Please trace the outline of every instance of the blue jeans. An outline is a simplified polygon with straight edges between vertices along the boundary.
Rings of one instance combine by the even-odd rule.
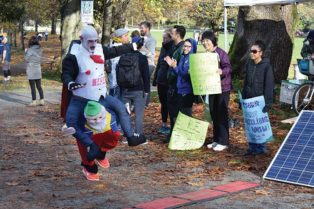
[[[122,101],[126,104],[127,103],[132,104],[134,105],[135,117],[135,132],[139,134],[142,134],[143,130],[143,125],[144,113],[146,97],[144,96],[144,92],[142,91],[128,91],[124,89],[122,89],[121,94]]]
[[[81,142],[86,146],[89,146],[93,142],[88,135],[84,133],[85,125],[86,120],[84,116],[84,109],[86,105],[89,100],[84,98],[78,97],[73,95],[70,102],[66,115],[66,122],[67,126],[75,128],[76,132],[73,136]],[[121,124],[122,128],[124,132],[127,137],[131,137],[133,134],[130,118],[123,103],[119,100],[111,96],[107,95],[105,98],[101,97],[98,102],[106,108],[108,108],[115,112]]]
[[[253,153],[254,154],[258,154],[265,153],[266,151],[266,143],[256,144],[258,143],[249,143],[249,149],[248,151]]]
[[[110,89],[109,91],[109,95],[111,95],[113,97],[120,99],[121,97],[121,92],[119,91],[121,91],[119,86],[117,86],[115,87]]]

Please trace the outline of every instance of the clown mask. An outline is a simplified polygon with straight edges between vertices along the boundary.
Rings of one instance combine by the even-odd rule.
[[[98,36],[97,32],[94,27],[87,25],[89,26],[86,26],[82,29],[80,37],[82,45],[86,50],[92,54],[95,52],[96,44],[97,44]]]

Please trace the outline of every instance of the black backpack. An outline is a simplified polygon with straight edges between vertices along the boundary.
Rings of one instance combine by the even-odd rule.
[[[139,57],[138,53],[128,53],[121,56],[118,63],[116,68],[117,82],[120,87],[125,88],[132,88],[142,84],[142,76],[139,67]]]

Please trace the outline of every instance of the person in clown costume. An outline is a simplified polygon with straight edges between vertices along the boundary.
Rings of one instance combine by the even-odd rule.
[[[98,35],[94,27],[87,25],[81,30],[80,43],[63,59],[62,66],[62,73],[61,77],[64,85],[72,94],[66,112],[65,120],[67,127],[71,127],[76,131],[73,135],[76,139],[80,152],[89,150],[88,152],[89,160],[95,159],[100,150],[99,146],[92,140],[90,135],[85,132],[85,124],[86,120],[84,116],[84,108],[89,101],[94,101],[98,102],[107,109],[111,109],[116,115],[119,121],[124,134],[127,138],[129,146],[136,146],[140,144],[146,143],[146,139],[144,135],[134,133],[132,129],[130,118],[123,103],[119,100],[107,94],[107,90],[105,81],[104,60],[112,58],[136,50],[139,45],[139,47],[143,45],[143,40],[132,44],[127,44],[120,46],[108,48],[97,43]],[[87,172],[92,172],[93,170],[87,163],[81,162]]]
[[[92,140],[99,148],[96,153],[87,152],[87,149],[80,149],[80,153],[83,165],[88,165],[89,171],[84,166],[83,171],[85,177],[89,180],[99,180],[98,168],[96,162],[100,167],[105,168],[109,168],[110,164],[108,159],[105,154],[110,150],[117,146],[120,138],[120,133],[117,126],[116,121],[115,114],[109,109],[106,110],[104,107],[97,102],[93,101],[89,101],[84,109],[84,115],[86,119],[85,132],[90,136]]]

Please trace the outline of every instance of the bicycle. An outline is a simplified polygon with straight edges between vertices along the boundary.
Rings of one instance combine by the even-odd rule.
[[[314,102],[313,104],[314,96],[313,98],[314,92],[314,81],[311,79],[299,86],[295,91],[292,100],[292,106],[294,111],[298,114],[303,110],[314,110]],[[313,78],[314,74],[314,60],[306,59],[297,59],[298,63],[299,71],[303,74],[309,77]]]

